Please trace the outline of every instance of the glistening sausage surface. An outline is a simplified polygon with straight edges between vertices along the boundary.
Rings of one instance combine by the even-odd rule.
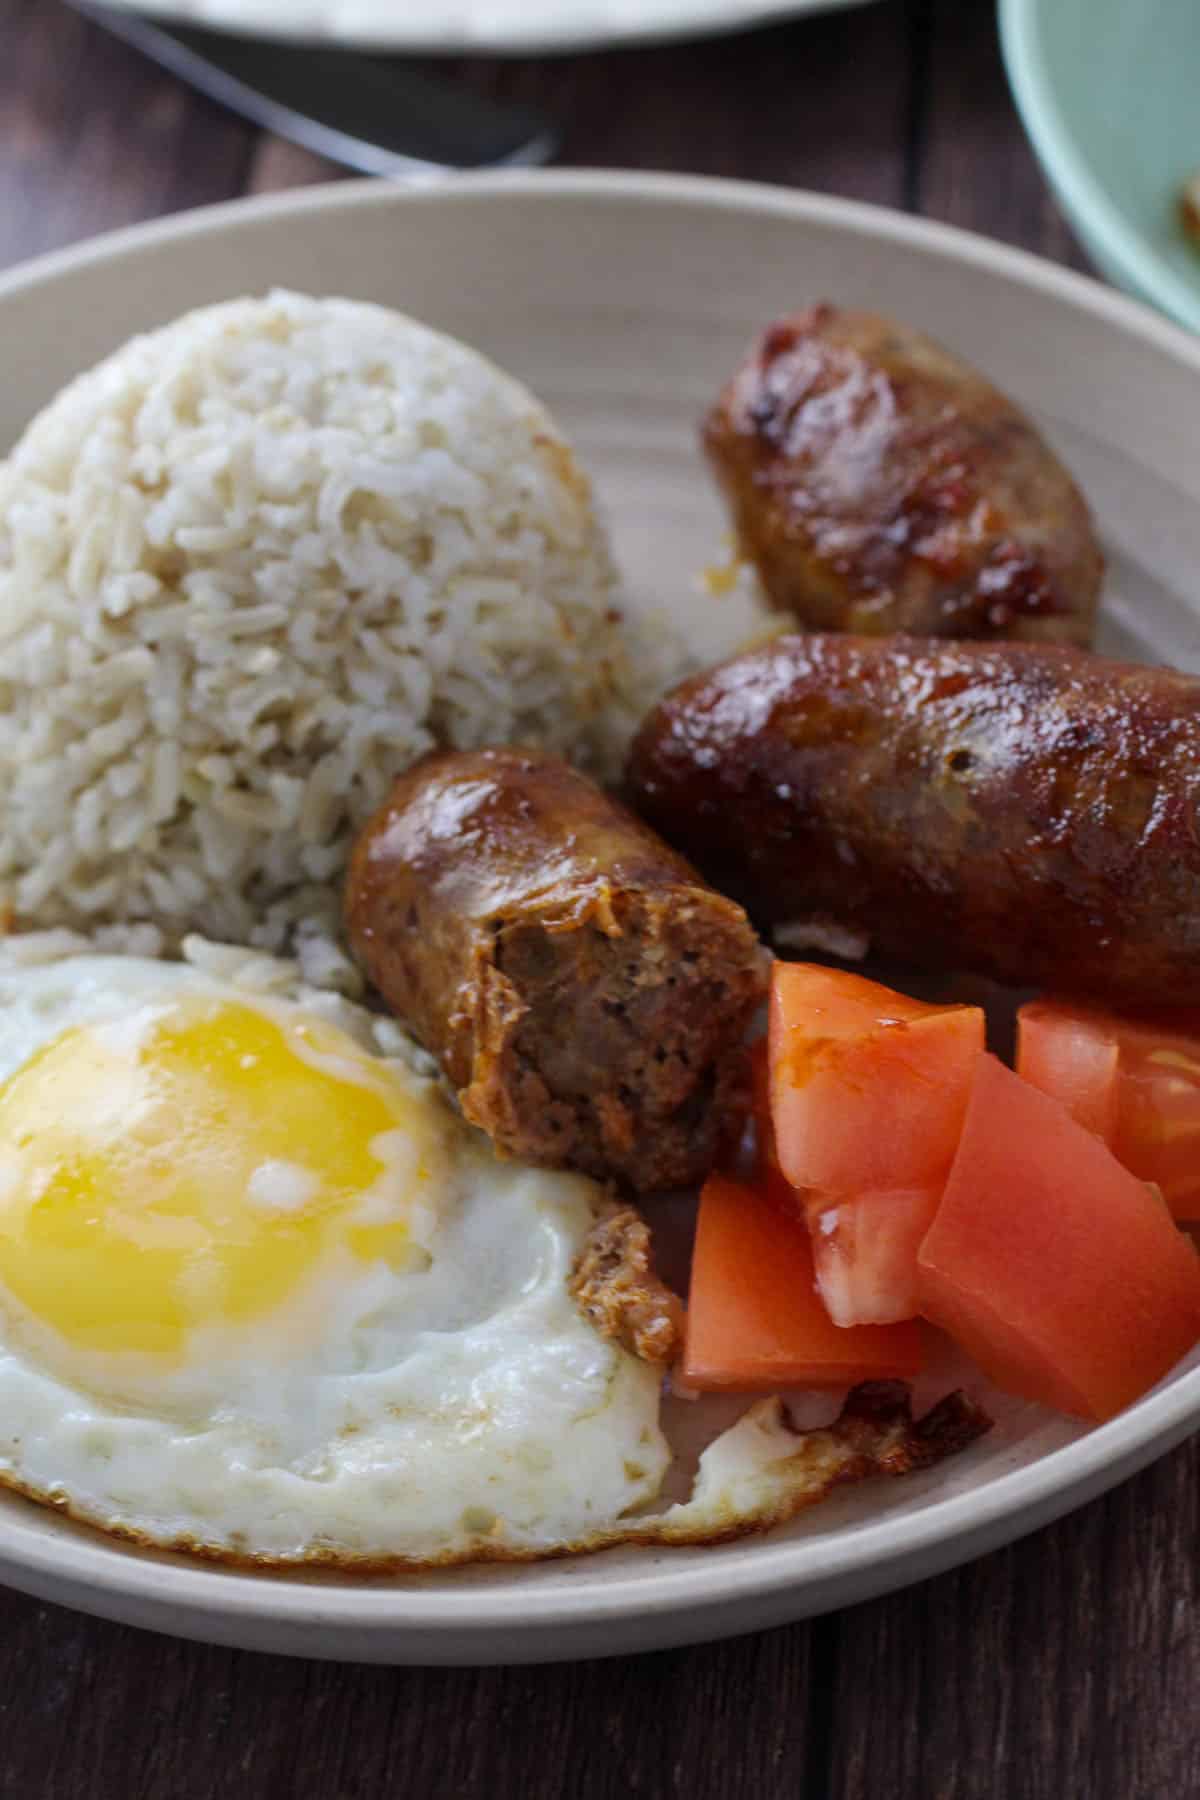
[[[634,744],[630,775],[633,801],[713,882],[742,899],[760,923],[818,919],[866,932],[877,950],[933,967],[971,969],[1009,983],[1078,991],[1127,1007],[1200,1004],[1200,681],[1171,671],[1111,661],[1065,647],[815,635],[782,637],[679,686],[651,714]]]
[[[1072,479],[1027,417],[977,371],[919,332],[875,314],[822,305],[779,321],[765,331],[705,422],[705,448],[730,504],[742,551],[756,565],[772,602],[810,628],[875,634],[902,631],[942,636],[1089,642],[1104,568],[1087,507]]]
[[[765,989],[765,956],[741,908],[713,890],[645,825],[558,758],[535,751],[500,749],[430,755],[405,773],[354,848],[345,904],[352,947],[391,1008],[437,1058],[470,1118],[508,1155],[541,1164],[574,1168],[646,1191],[702,1180],[745,1105],[744,1033]]]

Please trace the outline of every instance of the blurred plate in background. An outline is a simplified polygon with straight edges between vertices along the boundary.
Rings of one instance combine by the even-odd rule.
[[[143,6],[133,0],[133,9],[212,28],[301,41],[318,41],[393,51],[526,53],[567,51],[747,29],[779,18],[861,4],[864,0],[157,0]],[[130,6],[132,0],[113,0],[114,4]]]
[[[1099,268],[1116,283],[1200,331],[1200,250],[1186,237],[1178,215],[1178,197],[1184,180],[1200,166],[1200,0],[999,0],[1004,55],[1016,101],[1038,157],[1068,217]]]

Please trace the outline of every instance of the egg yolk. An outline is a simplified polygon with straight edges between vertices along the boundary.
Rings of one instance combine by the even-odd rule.
[[[24,1307],[75,1347],[108,1351],[176,1353],[195,1327],[245,1323],[276,1308],[334,1250],[403,1267],[412,1253],[404,1202],[429,1175],[430,1126],[420,1102],[346,1034],[318,1019],[276,1017],[239,1002],[189,1000],[127,1020],[68,1029],[37,1052],[0,1089],[0,1281]]]

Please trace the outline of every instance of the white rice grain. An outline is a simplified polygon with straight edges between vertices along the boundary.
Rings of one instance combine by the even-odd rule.
[[[664,660],[635,643],[614,602],[614,572],[586,482],[552,419],[527,391],[466,347],[379,307],[281,293],[205,309],[132,343],[68,388],[35,420],[0,471],[0,897],[25,928],[111,929],[154,922],[170,950],[190,931],[273,951],[292,943],[322,986],[352,979],[332,939],[348,842],[402,768],[431,746],[525,741],[555,748],[603,774],[612,773]]]

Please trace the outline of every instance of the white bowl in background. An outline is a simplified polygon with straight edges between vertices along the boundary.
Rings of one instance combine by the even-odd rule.
[[[802,14],[830,11],[863,4],[865,0],[151,0],[110,0],[116,4],[188,25],[325,46],[391,52],[525,55],[582,51],[732,33]]]

